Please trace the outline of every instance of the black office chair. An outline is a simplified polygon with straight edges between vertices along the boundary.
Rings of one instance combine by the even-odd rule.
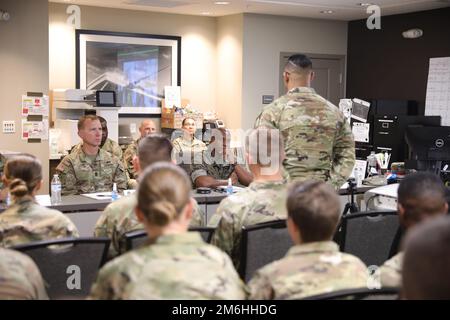
[[[340,251],[352,254],[358,257],[368,266],[372,265],[381,266],[384,262],[397,253],[399,243],[401,236],[401,232],[398,215],[396,211],[370,211],[350,214],[343,217],[340,226],[339,237],[334,237],[340,239]]]
[[[352,289],[348,289],[331,292],[312,296],[306,297],[300,300],[397,300],[399,297],[399,288],[387,288],[375,289],[362,288]]]
[[[50,299],[84,299],[89,293],[92,285],[95,280],[100,268],[106,260],[110,242],[110,238],[65,238],[63,239],[47,240],[23,244],[12,247],[12,249],[18,250],[32,258],[38,267],[46,284],[46,288]]]
[[[241,248],[240,252],[241,256],[239,268],[239,273],[241,277],[245,282],[249,281],[258,269],[270,263],[283,257],[293,244],[286,227],[286,220],[277,220],[245,227],[245,225],[242,229]]]
[[[124,234],[125,244],[125,251],[129,251],[137,248],[143,245],[147,242],[147,232],[141,229],[140,230],[136,230],[128,232]],[[189,227],[189,231],[199,232],[203,239],[206,243],[210,243],[212,238],[213,233],[216,228],[208,227]]]

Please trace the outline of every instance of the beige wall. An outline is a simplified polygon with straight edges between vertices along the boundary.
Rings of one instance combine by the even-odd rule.
[[[81,6],[81,29],[152,34],[182,36],[181,61],[181,85],[183,98],[189,99],[192,106],[202,111],[210,110],[215,107],[216,98],[216,22],[214,18],[208,17],[168,14],[94,7],[90,6]],[[67,18],[66,9],[69,5],[53,3],[49,3],[50,58],[50,89],[59,88],[75,87],[75,30],[65,25]]]
[[[218,18],[217,35],[217,110],[220,116],[225,122],[226,126],[233,129],[241,128],[242,90],[242,75],[243,25],[243,14],[233,15]]]
[[[247,129],[252,127],[256,118],[263,108],[262,95],[271,95],[278,96],[279,80],[279,61],[281,52],[296,52],[346,55],[347,49],[347,22],[288,17],[252,14],[244,14],[243,58],[242,119],[242,128]]]
[[[48,140],[40,143],[28,143],[21,139],[21,95],[30,91],[48,93],[49,85],[48,46],[48,0],[2,0],[0,9],[7,10],[11,17],[9,21],[0,21],[0,120],[15,120],[16,134],[4,134],[0,131],[0,148],[13,151],[27,152],[35,155],[41,160],[43,167],[44,186],[39,193],[48,193],[48,157],[49,153]]]

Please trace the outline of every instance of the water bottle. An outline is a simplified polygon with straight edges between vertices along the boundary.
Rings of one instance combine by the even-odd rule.
[[[377,174],[377,159],[374,151],[371,151],[371,154],[367,157],[368,167],[368,177],[372,176]]]
[[[233,187],[231,178],[229,178],[228,181],[228,183],[226,191],[227,195],[229,195],[233,194]]]
[[[58,175],[56,174],[54,174],[51,183],[51,202],[52,204],[56,204],[61,203],[61,192],[62,188],[60,180]]]
[[[117,184],[118,183],[113,183],[113,189],[111,193],[111,200],[114,201],[118,199]]]
[[[9,191],[8,192],[6,197],[6,201],[5,199],[7,207],[9,207],[11,203],[11,199]]]

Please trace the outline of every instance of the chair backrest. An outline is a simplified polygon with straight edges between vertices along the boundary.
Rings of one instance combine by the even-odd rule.
[[[293,244],[286,227],[286,220],[277,220],[245,227],[242,228],[241,249],[241,256],[239,268],[239,273],[241,277],[245,282],[249,281],[256,271],[260,268],[270,263],[283,257]]]
[[[147,232],[141,228],[140,230],[136,230],[128,232],[124,234],[125,242],[125,250],[128,251],[135,249],[143,245],[147,242]],[[210,243],[214,232],[215,228],[211,227],[189,227],[189,231],[199,232],[203,239],[206,243]]]
[[[399,240],[399,230],[400,228],[398,214],[394,211],[369,211],[365,212],[349,214],[343,217],[341,223],[341,241],[340,245],[341,251],[352,254],[358,257],[368,266],[373,265],[380,266],[393,255],[397,252],[393,250]]]
[[[38,267],[46,284],[46,288],[50,299],[84,299],[89,293],[92,285],[96,278],[99,269],[106,260],[110,241],[108,238],[65,238],[63,239],[41,241],[18,245],[12,248],[31,257]]]
[[[387,288],[375,289],[362,288],[352,289],[348,289],[331,292],[323,294],[316,295],[303,298],[302,300],[397,300],[399,297],[399,288]]]

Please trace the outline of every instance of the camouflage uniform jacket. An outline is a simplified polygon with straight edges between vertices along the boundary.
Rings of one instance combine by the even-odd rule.
[[[320,96],[312,88],[301,87],[292,89],[285,95],[279,98],[265,108],[256,121],[255,127],[263,126],[270,128],[279,129],[283,137],[285,148],[286,158],[283,164],[286,171],[291,179],[302,180],[314,179],[331,183],[336,189],[340,188],[350,175],[355,162],[355,146],[352,132],[341,111],[335,106]]]
[[[397,287],[397,288],[401,287],[402,277],[402,271],[403,259],[404,253],[400,251],[399,253],[387,261],[380,267],[379,271],[381,283],[382,287]]]
[[[101,148],[102,150],[106,151],[120,159],[122,159],[122,150],[118,143],[108,138],[105,141],[105,142]],[[82,146],[82,142],[80,142],[80,143],[73,147],[73,148],[70,153],[72,153],[79,150]]]
[[[224,161],[223,163],[216,163],[208,150],[203,152],[203,160],[201,164],[194,164],[192,167],[192,171],[191,175],[192,181],[195,185],[195,181],[198,177],[205,176],[210,176],[217,180],[221,180],[228,179],[233,172],[235,168],[235,164],[228,163]]]
[[[43,207],[37,204],[30,198],[24,198],[19,200],[2,213],[0,213],[0,247],[9,247],[24,243],[43,240],[47,240],[56,238],[73,237],[79,237],[78,230],[71,220],[59,211]]]
[[[45,289],[43,280],[39,270],[31,258],[26,255],[16,251],[0,248],[0,300],[10,299],[19,300],[49,300]]]
[[[191,175],[193,166],[195,164],[202,164],[202,158],[203,152],[207,149],[204,142],[194,137],[193,139],[186,139],[182,136],[173,140],[172,143],[173,145],[172,158],[180,167],[184,169],[189,176]]]
[[[138,221],[134,209],[137,204],[136,194],[133,194],[126,197],[123,197],[118,200],[111,203],[105,208],[97,222],[94,231],[94,236],[99,237],[107,237],[111,239],[111,244],[109,250],[109,256],[113,257],[125,252],[125,240],[123,236],[125,233],[136,230],[144,229],[143,224]],[[190,225],[192,227],[198,227],[204,225],[204,214],[196,202],[195,205],[193,215]]]
[[[113,183],[117,183],[117,187],[119,191],[123,190],[127,188],[127,176],[120,160],[106,151],[100,149],[94,161],[91,161],[81,148],[65,157],[57,167],[56,170],[60,177],[62,185],[62,194],[64,195],[88,193],[106,191],[112,191]]]
[[[97,299],[242,299],[246,297],[245,286],[239,277],[227,255],[214,246],[205,244],[198,233],[192,232],[160,236],[155,243],[146,246],[129,252],[109,262],[100,270],[97,280],[91,290],[90,298]]]
[[[315,242],[295,246],[290,249],[284,258],[269,264],[258,270],[249,283],[250,299],[262,299],[266,300],[275,299],[299,299],[309,296],[341,290],[355,288],[362,288],[367,286],[368,273],[365,264],[354,256],[340,252],[336,243],[329,241],[323,242]]]
[[[123,162],[124,166],[128,173],[130,179],[135,179],[137,178],[137,174],[135,170],[133,164],[133,160],[134,156],[138,154],[137,153],[138,145],[140,141],[140,139],[136,139],[138,140],[133,140],[133,141],[126,149],[123,154]]]
[[[211,243],[217,246],[230,255],[236,268],[239,268],[241,233],[242,227],[275,220],[284,220],[287,218],[286,203],[286,183],[282,181],[255,182],[251,183],[249,187],[238,193],[230,196],[222,200],[216,212],[211,218],[209,224],[210,226],[217,227],[214,233]]]

